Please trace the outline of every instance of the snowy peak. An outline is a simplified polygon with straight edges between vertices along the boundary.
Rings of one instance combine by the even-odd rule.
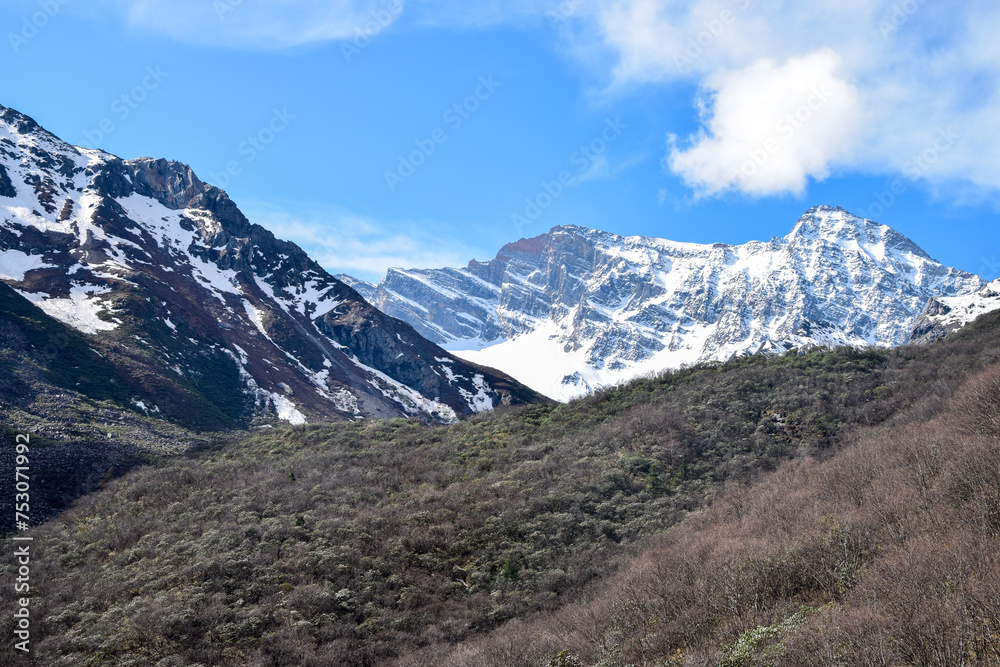
[[[541,400],[537,395],[501,373],[463,361],[420,337],[407,323],[387,317],[367,303],[358,292],[332,276],[294,244],[283,241],[247,219],[224,191],[202,182],[187,164],[149,158],[123,160],[103,152],[73,147],[45,131],[28,117],[4,107],[0,113],[0,278],[49,316],[92,337],[93,347],[139,379],[134,404],[176,420],[200,414],[195,424],[230,425],[277,418],[295,423],[376,417],[413,417],[446,423],[506,403]]]
[[[43,128],[32,118],[13,109],[0,105],[0,127],[5,128],[8,134],[14,134],[26,137],[32,137],[37,141],[47,144],[49,148],[61,151],[68,151],[78,153],[76,149],[63,141]]]
[[[828,206],[817,206],[806,212],[785,239],[790,242],[801,240],[817,241],[821,240],[833,243],[854,243],[864,247],[880,247],[902,254],[908,254],[930,260],[930,256],[911,240],[889,227],[871,220],[860,218],[840,207]]]
[[[420,333],[467,359],[498,367],[545,394],[565,399],[645,373],[703,361],[822,345],[898,345],[909,341],[910,327],[931,298],[971,294],[983,285],[979,277],[940,265],[901,233],[836,207],[820,206],[806,212],[787,236],[741,245],[680,243],[665,239],[620,235],[574,226],[555,227],[546,234],[508,244],[489,262],[471,262],[465,269],[391,270],[381,284],[363,287],[373,303],[383,311],[410,322]]]
[[[837,241],[846,240],[860,241],[866,243],[877,242],[881,235],[879,228],[884,226],[872,221],[859,218],[840,207],[828,206],[817,206],[807,211],[797,222],[790,233],[786,237],[789,241],[800,239]]]

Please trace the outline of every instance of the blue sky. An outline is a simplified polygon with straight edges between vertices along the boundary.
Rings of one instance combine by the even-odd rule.
[[[191,164],[202,178],[225,188],[251,219],[304,246],[330,270],[376,280],[388,266],[437,267],[492,257],[503,243],[565,223],[687,241],[737,243],[786,234],[803,211],[816,204],[835,204],[891,225],[945,263],[994,278],[1000,275],[997,191],[1000,181],[999,9],[977,0],[946,8],[921,0],[796,3],[784,0],[469,0],[343,0],[339,2],[238,0],[10,0],[2,4],[0,103],[22,111],[73,144],[95,146],[124,157],[163,156]]]

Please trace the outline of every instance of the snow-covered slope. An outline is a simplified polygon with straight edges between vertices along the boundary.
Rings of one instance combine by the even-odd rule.
[[[147,391],[132,403],[154,414],[171,413],[181,418],[196,413],[239,424],[270,415],[294,423],[355,418],[409,416],[447,422],[500,404],[540,398],[501,373],[468,364],[419,336],[411,327],[374,309],[354,290],[328,274],[299,248],[250,223],[223,191],[201,182],[187,165],[148,158],[124,161],[106,153],[69,146],[17,111],[0,107],[0,278],[50,316],[92,337],[95,350],[125,366]]]
[[[932,342],[961,328],[983,315],[1000,309],[1000,278],[982,287],[978,292],[959,296],[931,298],[924,312],[914,321],[911,332],[911,337],[914,342]]]
[[[738,246],[680,243],[658,238],[628,237],[572,226],[557,227],[544,235],[506,245],[493,260],[459,269],[391,271],[377,286],[357,284],[382,311],[408,321],[425,336],[466,359],[497,367],[544,394],[564,400],[638,375],[702,361],[815,345],[895,346],[908,341],[912,323],[931,298],[970,295],[984,286],[980,277],[943,266],[902,235],[888,227],[829,206],[808,210],[787,236]]]

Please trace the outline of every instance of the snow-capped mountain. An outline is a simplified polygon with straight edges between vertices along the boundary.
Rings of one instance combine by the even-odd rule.
[[[987,284],[975,293],[946,297],[931,297],[925,310],[913,323],[911,331],[912,342],[932,342],[960,329],[981,316],[1000,309],[1000,278]]]
[[[293,423],[372,417],[414,416],[426,420],[447,422],[506,403],[537,400],[541,397],[499,372],[463,361],[422,338],[408,325],[373,309],[357,292],[330,275],[294,244],[278,240],[268,231],[249,222],[224,192],[203,182],[184,164],[153,159],[123,160],[103,152],[73,147],[41,128],[29,117],[0,106],[0,278],[49,316],[89,336],[93,351],[129,372],[118,384],[135,409],[191,423],[243,423],[270,415]]]
[[[504,246],[494,260],[457,269],[391,270],[378,286],[350,281],[374,306],[413,325],[420,333],[466,359],[495,366],[542,393],[563,400],[642,374],[703,361],[815,345],[894,346],[908,342],[911,326],[932,297],[959,297],[972,294],[984,286],[980,277],[941,265],[906,237],[888,227],[830,206],[808,210],[787,236],[738,246],[682,243],[656,238],[628,237],[572,226],[557,227],[543,235]]]

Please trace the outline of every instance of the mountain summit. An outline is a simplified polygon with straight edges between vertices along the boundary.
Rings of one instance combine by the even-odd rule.
[[[0,278],[47,315],[89,335],[93,351],[126,371],[119,394],[137,410],[197,427],[247,423],[257,419],[279,418],[294,423],[374,417],[410,416],[445,423],[505,403],[532,401],[542,398],[501,373],[463,361],[422,338],[413,328],[374,309],[354,290],[333,277],[295,245],[250,222],[223,191],[200,181],[189,166],[165,160],[123,160],[103,152],[70,146],[13,109],[0,107]]]
[[[909,239],[887,226],[855,216],[838,207],[821,206],[808,210],[785,237],[739,245],[681,243],[657,238],[629,237],[572,226],[555,227],[546,234],[504,246],[492,261],[471,263],[463,269],[391,270],[377,286],[351,281],[378,308],[413,325],[423,335],[467,359],[496,366],[541,392],[564,400],[641,374],[698,362],[769,351],[780,352],[812,345],[894,346],[908,342],[912,324],[932,298],[970,295],[985,285],[980,277],[941,265]]]

